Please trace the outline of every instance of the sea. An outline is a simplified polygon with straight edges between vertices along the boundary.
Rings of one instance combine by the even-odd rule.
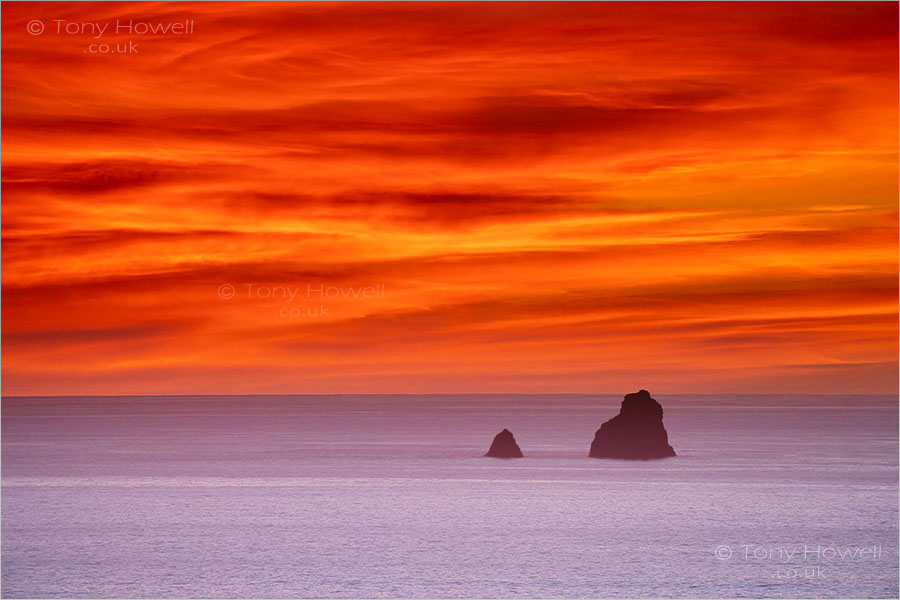
[[[665,409],[664,422],[678,456],[653,462],[587,458],[595,429],[617,413],[624,394],[604,395],[387,395],[6,397],[2,398],[2,522],[0,595],[9,598],[820,598],[898,598],[898,396],[744,395],[653,395]],[[513,432],[526,457],[506,460],[483,457],[494,435],[505,427]]]

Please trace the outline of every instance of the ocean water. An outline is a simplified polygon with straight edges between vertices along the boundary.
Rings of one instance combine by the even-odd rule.
[[[373,597],[586,597],[776,597],[898,597],[898,405],[896,396],[658,396],[676,458],[644,462],[587,459],[594,429],[617,412],[622,395],[423,396],[308,396],[3,398],[2,410],[2,597]],[[503,427],[511,428],[527,458],[503,460],[480,457]]]

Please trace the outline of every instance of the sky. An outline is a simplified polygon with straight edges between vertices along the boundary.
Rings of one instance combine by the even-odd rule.
[[[623,393],[645,388],[654,393],[897,393],[898,385],[898,3],[106,3],[6,3],[2,5],[2,379],[4,395],[329,393]]]

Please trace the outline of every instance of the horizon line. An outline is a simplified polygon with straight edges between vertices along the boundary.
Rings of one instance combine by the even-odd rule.
[[[417,393],[387,393],[257,393],[235,394],[204,393],[190,394],[177,393],[167,394],[146,394],[138,393],[116,394],[35,394],[31,395],[11,394],[0,394],[0,399],[11,398],[116,398],[139,397],[248,397],[319,396],[358,396],[373,397],[396,396],[614,396],[625,395],[620,392],[544,392],[526,393],[504,392]],[[720,396],[724,395],[741,396],[758,396],[789,397],[804,396],[829,397],[843,397],[850,396],[873,397],[900,396],[899,392],[883,393],[815,393],[811,392],[781,393],[714,392],[710,393],[675,392],[657,393],[660,396]]]

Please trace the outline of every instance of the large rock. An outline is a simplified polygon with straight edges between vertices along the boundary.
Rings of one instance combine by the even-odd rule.
[[[513,435],[507,428],[496,435],[488,452],[484,455],[488,457],[505,458],[519,458],[524,456],[516,441]]]
[[[676,456],[675,452],[668,442],[668,436],[663,424],[663,408],[645,389],[638,392],[626,395],[619,414],[603,424],[597,431],[588,456],[596,458],[635,459],[645,460]]]

